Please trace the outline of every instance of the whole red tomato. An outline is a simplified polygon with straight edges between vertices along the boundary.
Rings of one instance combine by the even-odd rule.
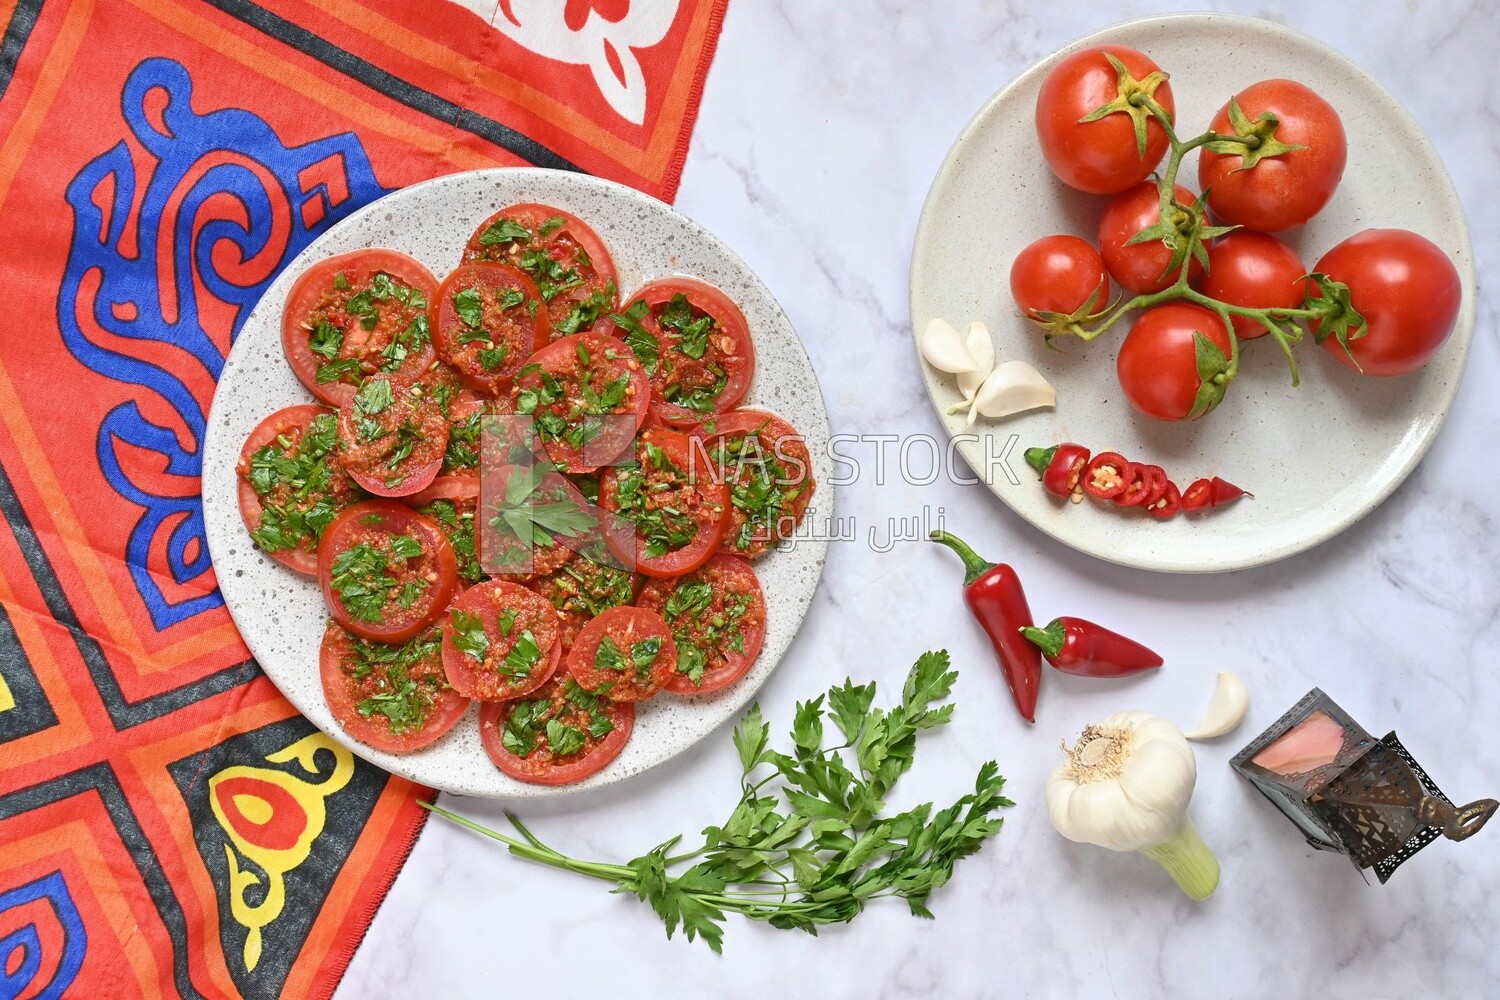
[[[1347,366],[1368,375],[1387,376],[1407,373],[1426,363],[1447,340],[1455,324],[1462,298],[1461,279],[1449,257],[1436,245],[1418,234],[1398,229],[1369,229],[1350,237],[1330,250],[1318,261],[1315,271],[1347,286],[1351,306],[1365,323],[1349,328],[1348,351],[1335,335],[1322,340],[1323,347]],[[1321,323],[1313,323],[1314,334],[1319,333]]]
[[[1304,302],[1308,284],[1305,267],[1292,249],[1273,236],[1249,230],[1237,230],[1215,241],[1209,251],[1209,269],[1196,286],[1206,295],[1232,305],[1255,309],[1296,308]],[[1263,324],[1247,317],[1233,316],[1232,321],[1236,334],[1245,340],[1264,336],[1267,331]]]
[[[1010,272],[1010,287],[1015,303],[1028,318],[1040,319],[1045,312],[1072,316],[1092,300],[1091,309],[1098,310],[1109,302],[1109,283],[1100,252],[1082,239],[1071,235],[1051,235],[1037,240],[1022,250],[1013,263]]]
[[[1137,319],[1121,345],[1117,358],[1117,375],[1128,400],[1141,413],[1158,420],[1177,421],[1200,416],[1216,405],[1233,373],[1226,370],[1214,380],[1215,389],[1208,394],[1207,404],[1194,413],[1203,383],[1199,368],[1196,334],[1201,333],[1216,347],[1226,363],[1232,350],[1227,329],[1216,313],[1189,303],[1173,302],[1150,308]]]
[[[1156,64],[1142,52],[1124,46],[1108,45],[1084,49],[1065,58],[1049,71],[1038,93],[1035,118],[1038,137],[1047,163],[1057,177],[1069,186],[1093,194],[1115,194],[1146,178],[1162,159],[1170,143],[1161,125],[1142,108],[1116,111],[1089,123],[1080,120],[1121,96],[1120,75],[1105,54],[1118,58],[1131,78],[1126,89],[1152,95],[1163,110],[1175,115],[1175,103],[1168,83]],[[1136,133],[1136,117],[1145,122],[1146,146],[1142,156]]]
[[[1099,224],[1099,245],[1110,276],[1123,288],[1132,293],[1145,294],[1162,290],[1176,280],[1177,273],[1165,273],[1171,261],[1172,252],[1159,240],[1151,240],[1133,245],[1126,245],[1136,234],[1160,221],[1159,193],[1155,184],[1143,182],[1116,196],[1107,207]],[[1180,185],[1174,189],[1176,200],[1184,206],[1193,205],[1197,196]],[[1202,274],[1202,263],[1190,259],[1190,281]]]
[[[1290,80],[1274,79],[1255,83],[1234,97],[1242,115],[1234,122],[1229,104],[1221,109],[1210,125],[1212,132],[1253,135],[1257,146],[1253,150],[1224,152],[1205,147],[1199,155],[1199,181],[1213,213],[1225,222],[1271,233],[1303,225],[1327,204],[1342,177],[1347,155],[1346,137],[1339,117],[1332,105],[1304,85]]]

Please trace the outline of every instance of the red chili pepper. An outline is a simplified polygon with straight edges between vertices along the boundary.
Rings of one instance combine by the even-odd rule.
[[[1141,644],[1086,620],[1070,617],[1061,617],[1053,620],[1046,628],[1021,628],[1019,634],[1038,647],[1051,665],[1063,672],[1077,676],[1110,678],[1126,676],[1161,666],[1163,661],[1159,655]]]
[[[1247,494],[1245,490],[1216,476],[1211,480],[1210,501],[1210,506],[1217,507],[1230,503]]]
[[[1181,492],[1181,504],[1184,511],[1197,511],[1210,506],[1212,485],[1209,479],[1197,479]]]
[[[1025,453],[1025,459],[1040,475],[1045,491],[1066,499],[1078,488],[1079,480],[1090,457],[1090,450],[1074,443],[1063,443],[1051,448],[1030,448]]]
[[[1151,516],[1163,520],[1171,518],[1182,510],[1180,489],[1168,480],[1164,495],[1145,509]]]
[[[1126,484],[1125,489],[1113,500],[1121,506],[1138,506],[1145,502],[1151,489],[1152,483],[1151,465],[1131,463],[1128,470],[1123,474]]]
[[[1151,474],[1151,487],[1142,503],[1142,507],[1148,507],[1154,504],[1166,494],[1170,481],[1166,473],[1160,466],[1153,465],[1149,467]]]
[[[1130,463],[1121,455],[1111,452],[1105,452],[1094,456],[1085,469],[1081,482],[1084,491],[1097,499],[1110,500],[1117,498],[1125,489],[1127,485],[1126,475],[1129,471]]]
[[[961,557],[965,568],[964,591],[965,602],[990,639],[1019,713],[1027,722],[1034,722],[1041,675],[1041,658],[1039,650],[1022,636],[1021,631],[1034,625],[1028,604],[1017,574],[1009,565],[984,561],[963,541],[945,531],[933,531],[930,538],[951,548]]]

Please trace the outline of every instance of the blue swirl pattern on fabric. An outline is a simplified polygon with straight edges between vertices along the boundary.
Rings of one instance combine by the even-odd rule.
[[[357,136],[351,131],[289,148],[257,114],[234,108],[195,113],[191,106],[193,83],[185,67],[171,59],[152,57],[131,71],[121,95],[123,117],[133,136],[155,162],[137,204],[137,176],[130,146],[123,140],[86,165],[66,188],[74,216],[73,238],[58,300],[58,321],[65,346],[76,359],[97,374],[155,395],[175,416],[175,427],[148,419],[134,399],[115,406],[101,421],[94,449],[108,486],[143,511],[130,533],[125,555],[132,578],[158,631],[223,604],[218,589],[169,597],[147,566],[153,550],[161,549],[173,581],[180,587],[204,576],[210,569],[198,484],[208,400],[199,400],[177,374],[142,357],[107,346],[106,337],[152,342],[162,353],[185,352],[216,381],[224,364],[224,352],[202,324],[204,292],[234,310],[230,342],[277,273],[326,228],[385,193]],[[181,480],[174,491],[133,479],[121,457],[121,444],[161,456],[168,480]],[[221,273],[214,260],[216,251],[242,262],[232,270],[254,276]]]
[[[29,904],[46,904],[44,909],[30,908],[33,918],[0,938],[0,1000],[9,1000],[25,995],[40,1000],[61,1000],[81,969],[87,949],[87,931],[61,872],[54,872],[0,894],[0,919],[8,911],[20,912]],[[61,941],[59,954],[48,956],[44,954],[44,938],[35,922],[45,911],[56,932],[45,935],[47,942]],[[44,967],[51,968],[50,977],[45,981],[40,980]]]

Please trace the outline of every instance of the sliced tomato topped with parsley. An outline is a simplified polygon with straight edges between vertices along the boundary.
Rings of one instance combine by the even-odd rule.
[[[558,612],[561,642],[564,654],[570,650],[579,633],[588,622],[608,609],[630,604],[634,600],[640,585],[641,576],[620,566],[608,552],[589,547],[579,552],[570,552],[570,556],[562,565],[545,575],[534,576],[525,585],[549,601]]]
[[[677,653],[672,635],[664,620],[656,612],[634,607],[617,607],[606,610],[588,622],[580,632],[567,655],[566,667],[580,686],[615,701],[633,702],[648,699],[663,689],[676,673]]]
[[[672,631],[677,650],[676,673],[665,689],[679,695],[718,691],[736,682],[747,673],[761,650],[765,632],[766,608],[758,578],[747,560],[720,553],[694,572],[673,580],[648,580],[635,605],[659,613]]]
[[[619,560],[650,577],[673,577],[692,571],[705,562],[722,543],[729,517],[728,492],[710,461],[686,435],[674,431],[652,430],[639,436],[634,461],[610,467],[601,475],[599,505],[632,527],[631,534],[609,530],[604,539]]]
[[[490,701],[516,698],[540,687],[555,671],[561,657],[556,613],[549,603],[522,585],[490,579],[470,587],[455,599],[442,618],[444,666],[451,686],[465,696]]]
[[[400,645],[372,642],[353,636],[330,620],[320,650],[320,677],[329,710],[347,734],[364,744],[388,753],[404,753],[430,746],[454,727],[464,714],[471,702],[450,688],[441,661],[441,631],[435,625]]]
[[[484,478],[480,497],[485,517],[480,526],[481,550],[486,573],[526,579],[551,573],[568,561],[575,549],[591,544],[599,544],[599,512],[570,481],[543,464],[528,466],[506,466],[490,471]]]
[[[334,621],[360,637],[382,642],[405,642],[438,618],[456,590],[456,561],[450,542],[433,521],[403,505],[387,500],[370,500],[349,506],[325,530],[318,552],[318,574],[325,600]]]
[[[422,491],[406,500],[416,510],[433,521],[448,539],[454,551],[460,588],[485,579],[478,552],[478,537],[476,529],[476,515],[479,498],[479,480],[471,476],[440,476]]]
[[[715,435],[704,446],[730,491],[730,519],[721,550],[753,559],[771,550],[781,539],[791,535],[804,516],[815,487],[806,442],[790,424],[770,412],[740,408],[703,424],[699,431]]]
[[[548,312],[533,281],[518,269],[502,264],[483,261],[460,265],[443,282],[432,305],[431,323],[438,356],[457,370],[471,387],[492,394],[508,390],[516,373],[536,350],[548,343],[550,326]]]
[[[611,701],[584,689],[566,672],[562,672],[528,698],[481,705],[479,719],[481,743],[499,770],[520,781],[558,786],[579,781],[603,769],[621,753],[632,732],[635,714],[633,703]]]
[[[690,277],[669,277],[647,283],[631,297],[628,307],[610,317],[616,335],[635,353],[656,392],[651,408],[667,425],[695,425],[713,414],[731,411],[747,393],[754,374],[755,356],[748,325],[738,306],[718,288]]]
[[[542,204],[520,204],[502,209],[479,226],[464,249],[463,262],[493,261],[513,266],[526,274],[535,284],[543,301],[547,304],[554,338],[584,332],[618,307],[616,271],[611,256],[595,232],[575,215]]]
[[[311,403],[284,408],[265,418],[246,440],[237,466],[240,508],[253,542],[275,560],[302,574],[317,574],[317,546],[324,530],[341,510],[365,495],[345,474],[335,453],[337,416],[331,411]]]
[[[404,254],[386,249],[365,249],[334,256],[314,264],[298,278],[288,295],[283,313],[282,334],[284,352],[295,375],[318,399],[337,407],[351,396],[366,376],[378,372],[411,377],[427,368],[434,356],[428,316],[429,303],[437,290],[438,282],[423,264]]]
[[[600,333],[586,333],[559,339],[537,352],[516,376],[514,412],[532,417],[538,437],[552,462],[564,473],[590,472],[610,463],[630,446],[650,407],[651,387],[635,356],[621,341]]]
[[[340,409],[338,417],[338,458],[351,478],[363,488],[379,496],[394,497],[417,493],[435,479],[445,459],[449,432],[448,423],[437,401],[427,392],[423,384],[376,374],[368,378]]]

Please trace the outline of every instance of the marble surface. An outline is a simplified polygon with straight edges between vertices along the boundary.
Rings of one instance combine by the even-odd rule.
[[[1500,828],[1462,845],[1434,844],[1383,886],[1367,885],[1342,858],[1313,852],[1283,818],[1228,769],[1231,754],[1312,686],[1321,686],[1375,733],[1396,729],[1455,800],[1500,793],[1500,745],[1491,734],[1500,706],[1500,533],[1490,509],[1500,476],[1484,456],[1500,436],[1500,404],[1490,385],[1500,367],[1497,307],[1485,268],[1500,258],[1500,216],[1490,192],[1500,140],[1500,79],[1490,52],[1500,32],[1500,7],[1419,0],[1350,17],[1342,2],[1211,4],[1279,20],[1336,44],[1397,92],[1443,153],[1468,212],[1481,273],[1478,321],[1470,369],[1447,426],[1413,477],[1365,521],[1329,543],[1278,565],[1212,578],[1161,577],[1104,564],[1042,537],[980,486],[905,484],[895,472],[894,444],[878,484],[873,442],[844,448],[863,464],[860,480],[839,490],[839,512],[856,520],[861,539],[835,545],[804,631],[759,700],[778,731],[789,725],[794,703],[850,675],[895,686],[921,650],[946,646],[961,670],[954,723],[926,741],[894,804],[955,797],[984,759],[997,758],[1016,803],[1001,834],[931,901],[936,921],[918,921],[889,904],[816,938],[731,920],[722,959],[681,939],[668,942],[650,910],[593,882],[529,865],[446,823],[429,824],[337,992],[340,1000],[517,995],[922,997],[1486,997],[1499,977]],[[1076,35],[1158,8],[1139,2],[816,3],[740,0],[731,4],[677,204],[740,252],[781,299],[821,375],[835,434],[940,434],[919,381],[906,330],[906,275],[914,226],[931,177],[957,131],[987,96],[1030,63]],[[1048,825],[1040,793],[1061,739],[1116,708],[1142,708],[1195,723],[1220,668],[1240,672],[1252,690],[1252,714],[1240,733],[1199,747],[1199,782],[1191,813],[1224,866],[1221,890],[1205,904],[1190,904],[1151,861],[1065,842]],[[891,522],[926,510],[1023,573],[1036,614],[1077,613],[1121,626],[1160,649],[1169,664],[1157,677],[1126,683],[1084,682],[1049,673],[1034,729],[1016,720],[986,644],[958,600],[956,562],[935,546],[907,541],[881,552]],[[720,821],[732,805],[737,764],[727,729],[693,753],[622,787],[521,812],[540,836],[581,857],[624,861],[668,836]],[[452,798],[443,803],[484,821],[501,822],[501,809]]]

